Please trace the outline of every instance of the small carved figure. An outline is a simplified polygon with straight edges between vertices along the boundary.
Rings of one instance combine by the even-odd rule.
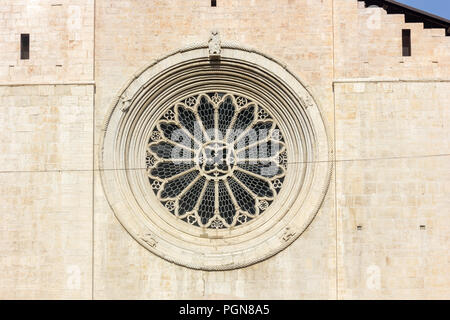
[[[211,33],[208,44],[209,44],[209,54],[210,58],[216,60],[220,59],[221,51],[221,42],[219,33],[217,30],[213,30]]]
[[[120,110],[124,112],[128,111],[128,110],[130,107],[132,98],[128,98],[127,94],[125,92],[120,98]]]
[[[302,101],[305,108],[306,109],[311,108],[309,107],[313,107],[314,104],[313,103],[312,99],[308,96],[305,97],[307,98],[301,98]]]
[[[291,229],[290,227],[286,227],[286,228],[283,234],[282,239],[286,242],[288,242],[292,237],[296,235],[296,232],[292,230]]]
[[[151,234],[145,234],[141,236],[142,241],[143,241],[151,247],[156,247],[157,243],[157,241],[153,238]]]

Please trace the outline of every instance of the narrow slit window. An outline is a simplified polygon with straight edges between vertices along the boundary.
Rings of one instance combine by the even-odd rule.
[[[216,7],[217,5],[217,0],[211,0],[211,7]]]
[[[403,52],[403,56],[411,56],[411,30],[409,29],[403,29],[402,32],[402,42]]]
[[[29,41],[30,39],[29,34],[21,34],[21,58],[22,60],[27,59],[29,59],[29,48],[30,50]]]

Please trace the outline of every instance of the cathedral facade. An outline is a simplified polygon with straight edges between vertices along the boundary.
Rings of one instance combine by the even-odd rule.
[[[448,299],[450,295],[450,40],[450,21],[390,0],[206,0],[184,1],[154,0],[0,0],[0,124],[0,200],[0,299]]]

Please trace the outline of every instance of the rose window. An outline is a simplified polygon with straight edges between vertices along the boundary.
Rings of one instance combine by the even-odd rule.
[[[220,43],[215,33],[207,44],[193,44],[154,61],[134,74],[114,98],[105,120],[100,142],[99,159],[99,170],[106,199],[115,216],[135,240],[149,251],[168,261],[191,268],[205,270],[227,270],[240,268],[268,259],[294,242],[312,222],[324,202],[332,174],[334,154],[323,115],[311,91],[286,65],[255,50],[230,43]]]
[[[147,150],[147,172],[150,185],[157,198],[164,206],[166,210],[179,219],[194,226],[213,229],[230,228],[244,224],[263,214],[269,207],[282,188],[287,167],[287,156],[282,132],[274,119],[262,106],[248,98],[236,94],[220,92],[210,92],[187,97],[176,103],[160,117],[152,129]]]

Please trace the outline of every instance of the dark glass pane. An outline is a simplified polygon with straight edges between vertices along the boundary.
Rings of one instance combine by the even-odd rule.
[[[402,42],[403,52],[403,56],[411,56],[411,30],[409,29],[403,29],[402,32]]]
[[[21,59],[29,59],[29,34],[21,34]]]

